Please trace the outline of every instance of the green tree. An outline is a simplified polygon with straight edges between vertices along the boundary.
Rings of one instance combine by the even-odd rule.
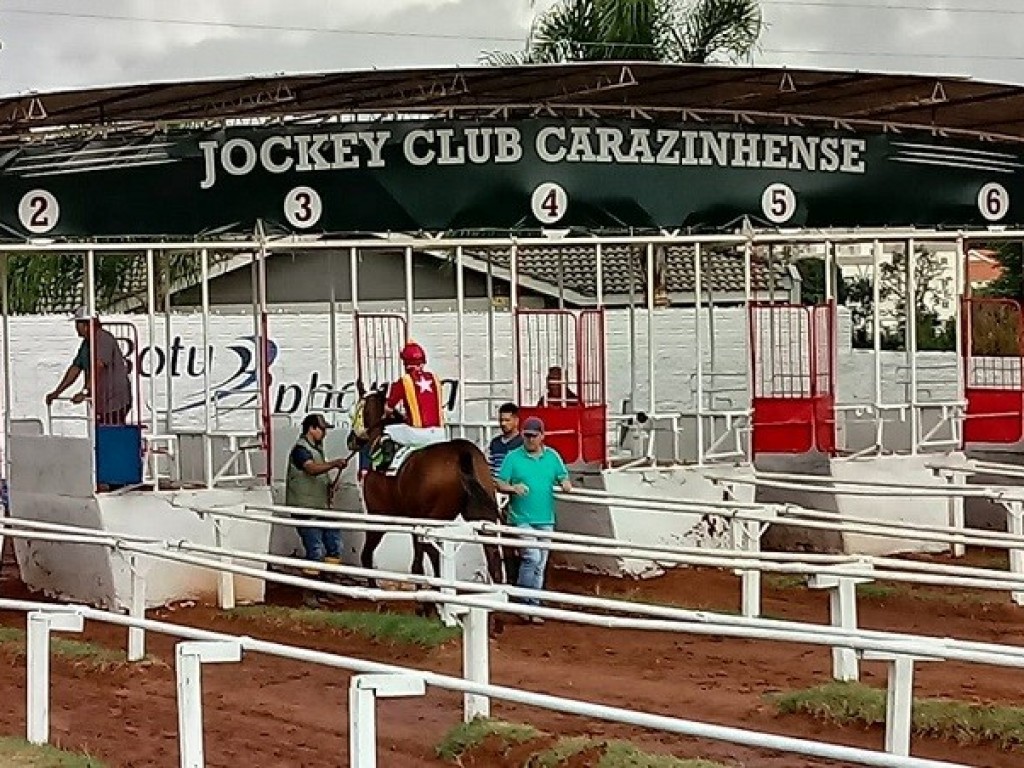
[[[1021,299],[1024,295],[1024,279],[1022,279],[1022,261],[1024,261],[1024,243],[1018,242],[1002,242],[995,249],[996,257],[1002,268],[1001,276],[984,288],[976,292],[979,295],[1002,298]]]
[[[953,318],[943,319],[943,314],[948,314],[950,302],[954,301],[952,275],[947,263],[926,249],[917,249],[915,260],[914,302],[916,322],[917,349],[923,351],[947,351],[955,348],[956,325]],[[883,349],[897,350],[906,348],[906,333],[908,309],[908,280],[907,257],[905,253],[896,253],[889,262],[881,263],[879,273],[879,296],[884,305],[890,308],[896,324],[886,323],[881,332],[880,344]],[[869,277],[862,276],[846,281],[846,305],[850,308],[853,327],[853,347],[858,348],[872,347],[874,306],[873,283]]]
[[[807,305],[817,305],[824,302],[826,293],[825,278],[826,274],[824,260],[817,257],[807,257],[795,260],[794,265],[800,275],[801,283],[801,303]],[[845,304],[847,300],[847,285],[842,276],[841,270],[838,265],[834,265],[833,289],[837,303],[841,305]]]
[[[765,26],[757,0],[694,0],[690,4],[677,0],[560,0],[555,5],[540,14],[534,21],[525,50],[520,52],[492,52],[484,54],[484,62],[499,65],[557,63],[576,61],[656,61],[678,63],[701,63],[725,60],[733,62],[746,58],[752,53]]]

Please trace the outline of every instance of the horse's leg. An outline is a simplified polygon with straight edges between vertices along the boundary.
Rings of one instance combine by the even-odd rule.
[[[364,544],[362,549],[360,558],[362,567],[369,570],[373,570],[373,554],[383,538],[384,533],[377,531],[370,531],[365,534]],[[368,576],[367,580],[370,587],[375,588],[377,587],[376,579]]]
[[[425,558],[427,547],[418,535],[412,534],[413,556],[411,571],[413,575],[425,576]],[[430,607],[422,603],[417,603],[416,608],[416,614],[423,617],[428,617],[431,613]],[[415,587],[419,589],[420,585]]]

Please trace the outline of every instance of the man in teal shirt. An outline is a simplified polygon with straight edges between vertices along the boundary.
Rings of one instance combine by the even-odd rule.
[[[568,472],[559,454],[544,444],[544,424],[539,418],[531,417],[524,422],[522,430],[524,445],[507,453],[495,479],[499,490],[510,495],[509,522],[512,526],[540,531],[553,531],[555,522],[555,506],[554,491],[556,484],[566,493],[571,490]],[[521,558],[517,586],[539,590],[543,588],[549,550],[536,547],[525,547],[520,550]],[[531,598],[523,601],[531,605],[539,605],[539,599]],[[544,623],[539,617],[533,617],[533,623]],[[523,537],[530,541],[537,541],[532,537]]]

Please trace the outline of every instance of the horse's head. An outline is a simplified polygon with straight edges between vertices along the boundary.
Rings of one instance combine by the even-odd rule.
[[[386,406],[386,390],[378,388],[366,390],[360,380],[357,384],[359,397],[352,414],[350,431],[347,440],[349,450],[358,451],[371,444],[380,437],[386,422],[385,414]]]

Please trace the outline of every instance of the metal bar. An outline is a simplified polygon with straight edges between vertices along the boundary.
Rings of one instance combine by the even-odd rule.
[[[208,250],[204,247],[200,252],[201,282],[202,335],[202,343],[204,407],[204,473],[203,481],[207,488],[213,488],[214,477],[212,430],[212,410],[214,406],[211,394],[210,345],[210,311],[209,266]]]
[[[696,382],[696,422],[697,462],[698,466],[703,466],[705,458],[705,429],[703,412],[704,388],[703,336],[702,329],[703,291],[703,268],[701,244],[694,244],[694,261],[695,324]]]
[[[906,305],[907,309],[905,343],[910,375],[910,402],[911,439],[910,454],[915,455],[919,454],[920,428],[920,413],[918,407],[917,332],[917,286],[915,242],[912,238],[907,241],[907,265],[906,288],[907,294]]]
[[[648,408],[650,412],[656,411],[656,365],[654,316],[655,298],[655,247],[653,243],[649,243],[647,249],[647,289],[646,293],[647,315],[647,340]]]
[[[404,256],[405,280],[405,305],[406,327],[408,338],[412,338],[414,331],[413,323],[414,317],[414,303],[415,299],[414,286],[414,271],[413,258],[414,252],[412,246],[406,246]]]
[[[465,297],[464,270],[464,252],[463,247],[456,247],[456,291],[457,315],[456,319],[457,331],[456,343],[457,347],[457,408],[460,438],[466,436],[465,424],[465,379],[465,354],[464,331]],[[438,393],[439,401],[442,394]]]
[[[156,341],[156,297],[155,274],[155,254],[153,249],[146,250],[147,298],[147,314],[149,349],[151,359],[155,357]],[[149,371],[150,423],[151,436],[159,433],[158,426],[156,376],[153,370]],[[153,475],[156,488],[160,488],[156,470],[157,462],[154,456],[147,456],[147,460],[153,459]],[[142,355],[140,349],[139,353],[138,364],[142,365]],[[139,414],[141,418],[141,404],[138,404]]]

